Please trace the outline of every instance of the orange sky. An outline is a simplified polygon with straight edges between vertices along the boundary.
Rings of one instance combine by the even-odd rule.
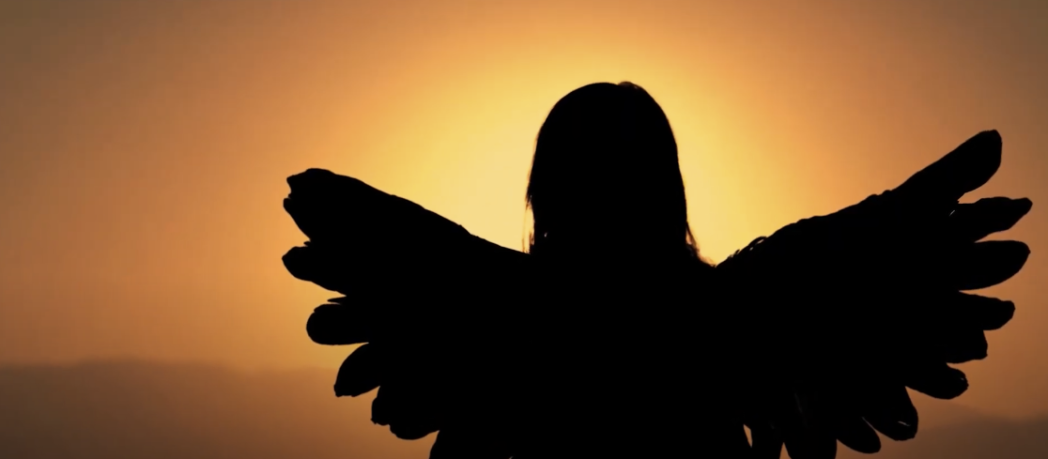
[[[977,195],[1028,196],[1035,210],[1008,236],[1027,241],[1034,252],[1024,272],[992,293],[1016,300],[1019,309],[1011,325],[990,335],[990,359],[965,366],[974,385],[960,402],[995,414],[1024,415],[1048,411],[1048,301],[1036,295],[1048,273],[1048,184],[1048,14],[1044,1],[657,1],[523,2],[391,0],[310,2],[263,1],[177,2],[0,1],[0,329],[0,362],[53,362],[112,357],[215,361],[251,367],[338,366],[347,349],[318,347],[305,336],[304,323],[313,307],[332,295],[286,274],[279,256],[304,239],[281,208],[286,176],[313,166],[334,169],[415,201],[462,224],[475,233],[509,247],[521,247],[524,188],[536,132],[555,101],[587,82],[631,80],[647,88],[663,106],[677,132],[693,227],[706,256],[718,261],[754,238],[805,216],[828,213],[890,188],[980,130],[997,127],[1005,138],[1004,163],[996,178]]]

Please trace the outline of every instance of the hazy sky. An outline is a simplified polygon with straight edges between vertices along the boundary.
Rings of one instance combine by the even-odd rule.
[[[329,168],[417,202],[504,246],[520,248],[524,227],[523,194],[536,133],[552,104],[571,90],[590,82],[631,80],[647,88],[663,106],[677,133],[693,228],[705,254],[718,262],[753,239],[801,218],[830,212],[892,187],[982,129],[998,128],[1004,137],[1004,163],[995,179],[974,197],[1002,195],[1033,198],[1035,210],[1007,236],[1027,241],[1034,251],[1023,273],[991,292],[1018,302],[1013,323],[990,336],[990,359],[965,366],[974,387],[959,401],[980,410],[1013,416],[1048,411],[1048,301],[1039,295],[1048,275],[1048,85],[1048,3],[1039,0],[809,1],[435,1],[54,1],[0,1],[0,363],[66,361],[118,357],[212,361],[252,367],[338,366],[348,350],[315,345],[305,336],[304,323],[313,307],[332,295],[286,274],[279,257],[304,239],[282,208],[286,177],[310,167]]]

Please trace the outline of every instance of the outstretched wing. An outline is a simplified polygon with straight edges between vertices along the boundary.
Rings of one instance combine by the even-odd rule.
[[[747,382],[746,392],[757,395],[747,409],[751,428],[774,441],[782,440],[792,459],[834,458],[837,441],[855,450],[872,454],[881,448],[877,432],[897,441],[916,436],[919,417],[909,398],[907,387],[942,400],[957,397],[969,387],[963,372],[948,365],[987,357],[985,331],[1000,328],[1013,317],[1013,303],[965,292],[1001,284],[1020,270],[1030,252],[1025,244],[1015,241],[982,241],[987,235],[1009,229],[1032,208],[1029,199],[987,198],[966,205],[958,202],[963,195],[984,185],[996,172],[1001,162],[1001,140],[996,131],[982,132],[896,188],[830,215],[803,220],[756,241],[717,267],[724,301],[733,305],[732,316],[725,319],[743,339],[742,351],[750,365],[737,369]]]
[[[441,430],[432,456],[465,451],[494,459],[508,459],[505,418],[513,409],[506,407],[510,366],[523,341],[516,333],[528,324],[526,283],[530,270],[530,256],[475,237],[460,226],[409,201],[380,191],[358,180],[318,169],[311,169],[287,179],[292,191],[283,206],[310,241],[287,252],[282,261],[294,276],[345,295],[315,309],[307,324],[307,332],[315,342],[330,345],[362,344],[343,362],[334,387],[337,396],[357,396],[379,388],[372,409],[373,421],[390,428],[399,438],[416,439]]]

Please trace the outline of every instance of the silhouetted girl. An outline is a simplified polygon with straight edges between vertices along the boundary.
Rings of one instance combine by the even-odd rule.
[[[642,87],[627,82],[590,84],[571,92],[555,105],[539,132],[526,195],[534,223],[527,249],[558,275],[546,285],[538,301],[561,302],[565,297],[582,299],[561,304],[558,339],[544,341],[562,366],[554,371],[564,376],[558,386],[535,402],[563,412],[561,416],[537,416],[538,429],[530,438],[549,438],[534,457],[624,454],[655,457],[688,456],[699,443],[722,450],[746,446],[741,417],[732,418],[721,403],[725,389],[702,376],[710,362],[701,353],[719,339],[695,329],[693,319],[704,306],[703,277],[712,275],[713,267],[701,259],[689,226],[684,185],[679,165],[676,142],[668,119],[654,99]],[[611,353],[608,346],[620,347]]]
[[[838,442],[863,453],[880,450],[879,434],[901,441],[917,434],[917,415],[906,388],[940,398],[954,398],[968,389],[964,374],[948,365],[986,357],[985,331],[1004,326],[1014,311],[1012,303],[961,292],[999,284],[1020,270],[1029,252],[1025,244],[1013,241],[978,242],[990,233],[1008,229],[1030,210],[1030,200],[998,198],[958,205],[959,198],[989,181],[1001,162],[1001,139],[995,131],[982,132],[896,188],[830,215],[803,220],[756,241],[715,267],[700,258],[688,224],[685,195],[673,133],[662,109],[637,85],[600,83],[578,88],[559,101],[540,130],[526,198],[535,219],[527,254],[497,246],[406,200],[382,192],[354,179],[314,168],[288,179],[292,191],[284,206],[311,241],[285,254],[284,261],[292,275],[346,295],[316,309],[306,326],[311,339],[325,345],[363,344],[342,363],[335,385],[336,395],[357,396],[378,388],[371,417],[403,439],[418,439],[439,430],[432,458],[522,459],[638,457],[777,457],[783,441],[793,459],[833,459]],[[750,449],[742,429],[744,421],[755,430],[755,448]]]

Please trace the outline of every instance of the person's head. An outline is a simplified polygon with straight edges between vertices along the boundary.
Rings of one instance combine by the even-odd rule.
[[[643,88],[628,82],[618,84],[606,83],[591,84],[572,91],[554,106],[540,130],[526,195],[526,202],[532,212],[534,224],[529,249],[534,254],[566,251],[617,254],[650,254],[699,257],[688,224],[684,185],[679,167],[676,141],[667,117],[656,101]]]

